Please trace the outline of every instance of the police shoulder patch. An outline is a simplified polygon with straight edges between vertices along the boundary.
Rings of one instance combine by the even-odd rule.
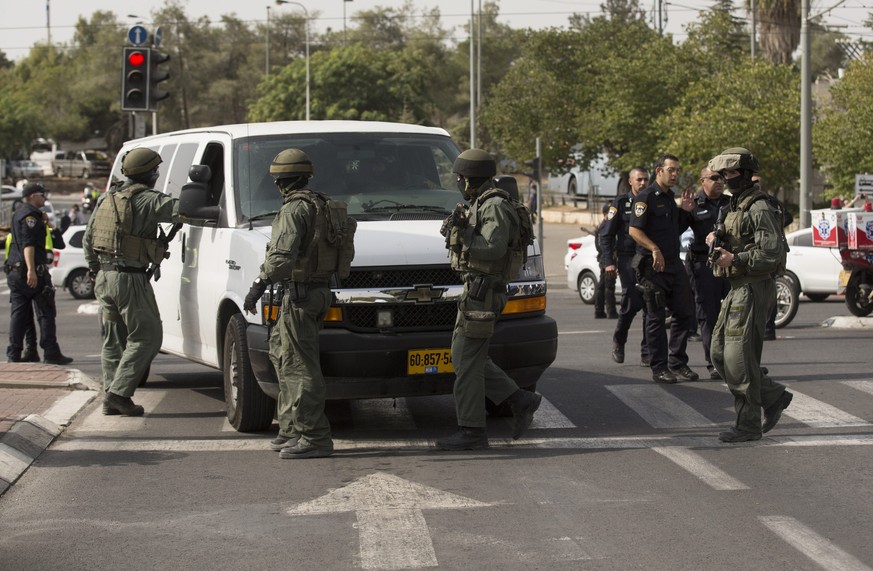
[[[636,217],[640,217],[646,212],[647,208],[647,203],[645,202],[639,201],[634,203],[634,214]]]
[[[36,225],[37,221],[36,217],[32,216],[28,216],[26,217],[25,218],[25,224],[30,228],[34,228]]]
[[[616,214],[618,210],[615,206],[611,206],[608,211],[607,218],[607,220],[611,220]]]

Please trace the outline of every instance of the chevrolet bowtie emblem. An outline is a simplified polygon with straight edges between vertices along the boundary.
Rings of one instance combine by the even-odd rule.
[[[405,298],[407,300],[413,300],[417,303],[427,303],[432,302],[442,297],[442,294],[447,290],[443,289],[435,289],[429,284],[424,285],[414,285],[414,289],[407,291]]]

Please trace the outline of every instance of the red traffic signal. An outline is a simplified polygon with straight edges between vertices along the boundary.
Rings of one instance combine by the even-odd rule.
[[[149,111],[149,84],[148,75],[150,56],[150,49],[125,47],[123,51],[123,63],[121,105],[122,111]]]

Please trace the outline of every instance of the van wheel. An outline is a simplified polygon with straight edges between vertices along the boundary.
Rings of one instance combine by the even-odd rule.
[[[247,323],[240,313],[231,317],[225,334],[223,358],[223,370],[226,408],[228,421],[239,432],[254,432],[266,430],[272,425],[276,402],[262,392],[252,372],[248,354],[246,331]]]

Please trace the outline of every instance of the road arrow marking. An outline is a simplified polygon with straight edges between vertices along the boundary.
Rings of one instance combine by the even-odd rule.
[[[452,509],[488,507],[492,505],[418,484],[384,472],[378,472],[359,479],[343,487],[334,490],[317,499],[302,503],[288,509],[287,513],[293,516],[351,512],[356,514],[359,532],[361,565],[363,569],[400,569],[434,567],[438,565],[429,531],[421,509]]]

